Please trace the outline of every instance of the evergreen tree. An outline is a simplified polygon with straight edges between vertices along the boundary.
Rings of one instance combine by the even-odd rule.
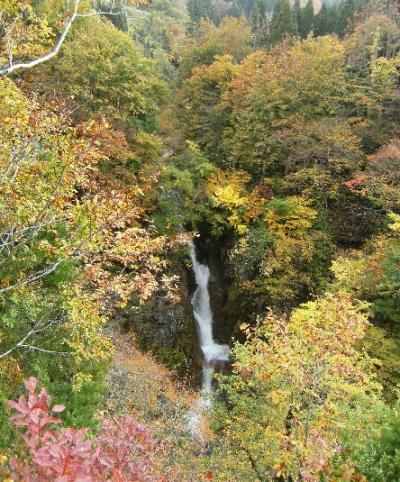
[[[266,4],[264,0],[259,0],[257,4],[254,8],[251,14],[250,22],[251,28],[254,47],[256,48],[264,46],[268,42],[269,30],[269,22],[267,12]]]
[[[354,15],[356,10],[356,6],[354,0],[344,0],[339,10],[338,29],[338,34],[342,36],[345,34],[348,28],[354,21]]]
[[[270,39],[272,43],[278,42],[287,35],[296,35],[296,27],[292,11],[289,0],[278,0],[274,12],[271,24],[271,32]]]
[[[251,18],[251,15],[254,10],[256,5],[256,1],[254,0],[237,0],[239,8],[244,12],[244,14],[247,18]]]
[[[232,5],[227,12],[227,16],[228,16],[240,19],[243,15],[243,11],[242,10],[236,1],[235,0],[232,4]]]
[[[258,19],[258,10],[256,5],[252,10],[250,16],[250,25],[253,37],[254,37],[257,31],[258,27],[259,20]]]
[[[253,13],[256,8],[258,1],[259,0],[236,0],[240,10],[243,11],[244,15],[249,19],[251,19]],[[263,1],[265,5],[266,12],[267,12],[269,17],[270,17],[274,9],[276,4],[276,0],[263,0]]]
[[[197,0],[188,0],[187,5],[188,12],[193,23],[197,23],[199,22],[201,18],[199,1]]]
[[[327,33],[338,33],[339,29],[339,12],[337,7],[336,4],[334,4],[328,8],[327,30]]]
[[[188,0],[187,6],[188,10],[191,20],[194,25],[198,25],[202,19],[208,19],[216,23],[216,15],[215,10],[212,5],[211,0]]]
[[[302,25],[302,11],[301,7],[300,0],[295,0],[293,8],[293,16],[296,28],[298,33],[301,31]]]
[[[302,38],[306,38],[313,28],[314,20],[314,11],[313,0],[308,0],[308,1],[305,7],[301,9],[301,23],[299,26],[299,33]]]
[[[259,15],[259,21],[261,24],[264,23],[264,19],[268,18],[267,17],[266,6],[265,1],[261,0],[259,0],[257,4],[258,11]]]
[[[315,36],[321,36],[325,35],[329,33],[329,11],[327,5],[324,3],[321,8],[319,12],[315,17],[314,22],[314,32]]]

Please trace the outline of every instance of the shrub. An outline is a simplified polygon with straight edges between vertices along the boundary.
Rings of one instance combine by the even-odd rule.
[[[23,453],[11,460],[12,477],[27,482],[77,482],[97,482],[101,481],[132,482],[153,481],[161,479],[150,473],[156,450],[156,444],[147,428],[139,423],[131,416],[126,416],[113,420],[105,420],[98,435],[89,440],[87,429],[62,428],[56,431],[55,425],[61,424],[61,420],[57,415],[65,410],[63,405],[52,405],[52,399],[45,389],[38,392],[36,379],[32,377],[24,383],[29,395],[27,399],[23,394],[17,402],[8,401],[8,405],[15,413],[10,419],[16,427],[22,427]]]

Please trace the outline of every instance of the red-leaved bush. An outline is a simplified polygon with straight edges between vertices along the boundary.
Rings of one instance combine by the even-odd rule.
[[[61,420],[56,415],[65,409],[60,405],[53,405],[50,395],[43,389],[38,394],[36,378],[31,378],[24,383],[29,397],[21,396],[17,402],[8,401],[8,404],[16,413],[10,418],[16,427],[26,427],[22,436],[27,452],[26,457],[12,459],[11,464],[14,479],[26,482],[97,482],[101,481],[130,482],[161,480],[149,473],[154,457],[156,445],[147,428],[139,423],[131,415],[114,420],[107,420],[103,422],[101,430],[97,437],[88,440],[86,429],[61,428],[59,431],[52,428],[52,424],[60,424]]]

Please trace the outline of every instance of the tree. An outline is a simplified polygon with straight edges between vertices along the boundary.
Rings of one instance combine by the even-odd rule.
[[[399,341],[396,335],[398,325],[400,321],[399,302],[400,288],[399,263],[400,255],[399,232],[399,217],[393,213],[388,216],[387,222],[389,228],[386,234],[373,237],[360,249],[350,250],[334,259],[330,269],[334,276],[333,280],[329,287],[330,292],[346,291],[356,298],[366,300],[370,303],[377,326],[371,327],[362,343],[362,347],[374,358],[378,360],[377,367],[377,375],[384,388],[384,396],[391,404],[397,400],[400,371],[397,354],[399,349]],[[356,187],[362,193],[362,181]],[[390,330],[385,329],[384,326],[390,326]]]
[[[256,4],[256,0],[239,0],[238,3],[241,8],[242,8],[244,15],[248,18],[250,18],[252,10],[255,8]],[[264,0],[265,5],[269,16],[271,15],[275,6],[276,2],[276,0]]]
[[[66,7],[65,23],[56,42],[49,52],[44,53],[52,35],[51,29],[46,19],[42,19],[36,15],[29,2],[25,1],[21,2],[14,0],[2,14],[0,21],[0,25],[5,34],[0,45],[2,53],[1,59],[3,64],[0,70],[0,75],[9,74],[17,70],[30,68],[47,61],[57,55],[67,36],[78,14],[79,0],[74,0],[71,13]],[[19,58],[35,56],[35,59],[20,62]],[[14,55],[19,59],[14,63]]]
[[[244,235],[248,232],[250,223],[263,216],[265,200],[261,197],[257,188],[252,191],[248,191],[245,186],[250,179],[248,175],[241,171],[232,171],[228,173],[221,170],[217,170],[208,178],[207,189],[207,193],[217,213],[210,216],[210,221],[213,225],[214,232],[222,232],[223,229],[232,228],[240,235]],[[217,211],[219,207],[223,214]]]
[[[136,42],[143,46],[145,56],[154,60],[159,70],[161,70],[165,78],[169,79],[174,78],[181,59],[182,54],[187,46],[187,34],[184,22],[184,17],[182,11],[177,8],[168,0],[160,0],[151,3],[146,11],[147,13],[142,22],[131,22],[131,28]]]
[[[253,42],[254,47],[257,48],[264,46],[268,43],[269,35],[269,20],[267,14],[265,1],[259,1],[252,10],[250,18],[250,23],[252,32]]]
[[[400,463],[398,455],[400,445],[399,406],[398,400],[392,409],[387,408],[380,432],[373,437],[368,443],[358,449],[354,457],[355,463],[359,471],[372,482],[379,482],[383,480],[397,480],[400,476]]]
[[[386,16],[378,15],[372,15],[363,22],[358,23],[354,28],[354,32],[348,36],[345,43],[346,49],[346,54],[350,68],[348,72],[349,80],[354,86],[358,86],[354,106],[356,115],[363,119],[365,126],[359,131],[362,136],[367,154],[375,153],[380,146],[387,144],[390,138],[398,136],[392,127],[399,122],[399,91],[397,87],[398,68],[399,27],[393,20]]]
[[[300,0],[295,0],[293,7],[293,15],[295,23],[297,28],[297,32],[300,33],[302,30],[302,10],[300,2]]]
[[[346,93],[346,87],[343,68],[344,62],[344,48],[335,38],[321,37],[317,39],[310,38],[303,42],[295,42],[293,46],[282,45],[267,53],[256,53],[247,57],[240,67],[229,88],[229,95],[224,96],[224,104],[232,112],[230,128],[225,131],[224,143],[228,153],[228,165],[243,169],[251,173],[259,182],[267,175],[284,175],[284,158],[280,140],[276,145],[271,133],[295,125],[335,115]]]
[[[104,321],[98,299],[85,289],[81,268],[85,256],[90,250],[99,248],[99,232],[91,214],[90,200],[76,197],[76,190],[86,182],[100,158],[98,150],[82,139],[57,110],[63,108],[55,104],[41,105],[27,97],[10,81],[3,78],[0,82],[0,115],[1,119],[0,138],[0,170],[2,181],[0,192],[1,213],[0,231],[3,242],[0,257],[2,286],[0,292],[1,324],[0,379],[2,395],[14,396],[17,383],[26,370],[30,375],[35,371],[52,380],[57,372],[57,387],[62,390],[68,385],[70,394],[73,388],[91,391],[94,401],[99,390],[99,376],[108,366],[112,348],[100,331]],[[84,229],[87,222],[91,225],[91,231]],[[92,414],[90,410],[85,414],[89,420]],[[18,366],[18,372],[9,369]]]
[[[80,10],[80,0],[74,0],[71,6],[68,0],[62,10],[61,18],[56,19],[55,25],[62,23],[60,30],[50,25],[47,19],[37,15],[30,2],[26,0],[12,0],[2,12],[0,19],[0,28],[4,32],[0,45],[0,59],[4,65],[0,67],[0,75],[6,75],[22,69],[28,69],[48,61],[58,54],[77,18],[81,17],[97,15],[93,10],[85,6]],[[108,14],[121,13],[114,10],[115,4],[114,0],[106,3]],[[52,41],[57,30],[59,30],[57,41]],[[123,7],[122,2],[118,6]]]
[[[296,27],[295,22],[289,0],[278,0],[276,5],[274,11],[271,23],[271,31],[270,38],[272,43],[276,43],[283,39],[287,35],[296,35]]]
[[[290,193],[298,193],[316,202],[320,209],[328,209],[333,220],[335,212],[332,202],[337,201],[346,191],[343,187],[343,183],[356,174],[363,164],[364,158],[360,139],[345,120],[332,118],[322,118],[306,124],[302,123],[297,126],[294,122],[291,128],[276,132],[272,136],[279,148],[284,169],[285,179],[283,184]]]
[[[314,32],[315,36],[322,36],[332,32],[329,31],[329,11],[327,6],[324,2],[320,10],[316,16],[315,15],[314,24]]]
[[[327,236],[316,225],[317,212],[311,208],[306,199],[298,197],[274,198],[268,201],[261,198],[262,187],[249,194],[247,199],[242,194],[239,198],[238,190],[232,191],[237,194],[234,199],[238,204],[237,210],[241,215],[223,216],[229,220],[242,235],[229,254],[229,269],[235,274],[234,291],[238,303],[243,306],[246,314],[241,317],[249,321],[260,312],[271,306],[282,310],[294,306],[305,300],[310,292],[316,291],[315,287],[321,284],[323,276],[318,272],[318,263],[324,264],[324,255],[323,246],[328,244]],[[251,201],[260,207],[255,209]]]
[[[45,89],[52,88],[65,95],[73,94],[82,105],[81,113],[86,117],[95,112],[115,119],[124,120],[136,118],[144,122],[152,116],[158,109],[159,102],[165,91],[164,84],[155,72],[154,64],[143,56],[127,34],[116,29],[110,22],[97,18],[81,19],[79,27],[73,33],[63,49],[62,53],[55,62],[46,66],[44,81],[41,87]]]
[[[0,193],[2,212],[0,222],[1,236],[3,240],[1,252],[1,270],[2,286],[0,290],[2,316],[2,328],[7,330],[2,342],[9,346],[8,354],[14,351],[43,352],[65,355],[68,343],[67,338],[59,339],[51,348],[46,341],[51,342],[57,331],[61,335],[60,326],[73,321],[74,309],[67,294],[75,296],[79,290],[79,282],[74,286],[70,284],[74,277],[75,263],[67,260],[80,257],[77,253],[93,248],[93,242],[78,220],[84,223],[90,210],[88,203],[75,198],[76,178],[83,182],[99,158],[98,153],[68,128],[61,117],[29,100],[9,81],[3,79],[0,83],[0,96],[3,100],[0,113],[2,119],[0,137],[2,148],[0,163],[2,182]],[[88,312],[82,311],[82,325],[86,315],[96,324],[101,324],[101,316],[97,315],[90,298],[83,295],[82,303],[86,297]],[[91,340],[92,348],[101,360],[101,348],[110,349],[101,335]],[[65,283],[58,296],[54,292],[54,286]],[[39,308],[47,292],[48,298],[47,307]],[[89,346],[86,355],[90,358]]]
[[[383,206],[388,211],[398,211],[400,204],[400,183],[395,173],[400,165],[400,140],[394,137],[387,146],[382,146],[380,150],[375,154],[369,156],[367,168],[364,177],[356,188],[361,193]]]
[[[0,234],[2,241],[0,249],[0,343],[0,382],[3,395],[14,396],[19,377],[36,373],[54,384],[55,393],[79,400],[77,393],[90,394],[93,402],[78,410],[72,404],[70,416],[73,424],[90,423],[99,397],[102,377],[108,366],[112,352],[111,344],[101,332],[107,315],[133,298],[138,305],[149,298],[162,281],[160,277],[164,262],[159,256],[166,246],[167,240],[143,229],[140,223],[144,210],[140,200],[146,190],[133,183],[134,175],[121,170],[110,160],[136,159],[144,161],[144,155],[129,152],[125,137],[112,130],[104,121],[73,125],[64,104],[39,102],[25,96],[9,79],[0,80],[0,175],[2,182],[0,188]],[[144,267],[152,265],[152,274]]]
[[[339,9],[338,30],[338,34],[343,36],[349,28],[351,28],[354,22],[354,15],[356,11],[356,8],[354,0],[344,0]]]
[[[225,17],[217,27],[210,23],[202,22],[200,26],[200,36],[196,39],[191,47],[186,50],[182,57],[180,68],[180,73],[183,78],[189,77],[194,67],[212,64],[216,56],[231,55],[235,62],[240,62],[251,50],[251,32],[248,23],[243,19],[238,19],[230,17]]]
[[[299,25],[299,33],[302,38],[306,38],[312,30],[314,26],[314,9],[313,0],[309,0],[305,6],[301,11],[301,21]]]
[[[328,33],[338,33],[339,27],[339,11],[337,6],[334,2],[328,9]]]
[[[192,76],[185,82],[182,92],[183,97],[182,100],[184,107],[182,120],[184,124],[185,133],[188,139],[197,143],[201,148],[207,157],[218,165],[223,164],[225,156],[223,143],[222,145],[220,141],[224,127],[227,123],[226,114],[223,109],[218,108],[220,101],[233,77],[236,67],[231,56],[227,56],[216,57],[215,62],[209,66],[196,67],[192,71]]]
[[[202,19],[205,20],[210,20],[217,24],[216,13],[211,0],[188,0],[188,4],[187,6],[190,17],[194,25],[198,27]]]
[[[374,381],[371,361],[356,350],[356,344],[363,336],[368,323],[365,314],[366,303],[353,302],[348,295],[339,294],[336,298],[331,296],[302,305],[292,313],[289,320],[279,319],[270,314],[254,329],[243,326],[247,339],[244,344],[236,343],[233,352],[233,374],[229,377],[219,377],[221,401],[217,404],[215,424],[217,444],[222,448],[219,457],[225,453],[228,458],[224,463],[224,470],[229,470],[230,452],[234,453],[236,474],[240,473],[244,480],[269,480],[275,476],[285,480],[306,480],[318,482],[324,476],[352,473],[352,463],[348,445],[342,446],[342,441],[353,439],[354,446],[360,446],[380,430],[376,413],[382,408],[378,396],[379,387]]]

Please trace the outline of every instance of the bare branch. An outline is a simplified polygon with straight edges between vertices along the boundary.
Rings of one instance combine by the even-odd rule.
[[[10,291],[20,286],[32,283],[50,274],[56,270],[58,266],[62,263],[63,260],[59,260],[51,265],[50,267],[40,270],[29,276],[17,282],[10,286],[0,289],[0,294]]]
[[[10,354],[24,344],[26,340],[36,332],[34,329],[32,329],[13,347],[8,350],[2,354],[0,355],[0,359],[4,358]]]
[[[106,11],[94,11],[96,12],[91,12],[79,14],[77,14],[77,17],[90,17],[100,15],[104,15],[113,16],[122,15],[124,14],[123,11],[112,12]]]
[[[33,351],[38,351],[44,353],[50,354],[54,354],[66,356],[67,355],[71,355],[71,352],[58,351],[45,349],[33,345],[25,344],[18,344],[18,348],[24,348]]]
[[[47,61],[56,56],[65,40],[72,26],[72,25],[76,18],[78,13],[79,1],[81,0],[74,0],[74,5],[72,15],[68,19],[65,25],[64,29],[59,38],[53,49],[48,53],[44,55],[30,61],[13,64],[12,63],[4,68],[0,69],[0,75],[6,75],[18,70],[24,69],[28,69]]]
[[[42,352],[42,353],[55,354],[66,355],[70,355],[70,352],[51,350],[46,349],[26,342],[31,337],[39,333],[45,332],[62,321],[63,320],[58,318],[47,322],[43,325],[42,324],[45,314],[28,333],[18,342],[12,347],[5,352],[0,355],[0,359],[2,359],[9,355],[16,350],[23,349]]]
[[[17,345],[11,348],[2,354],[0,354],[0,359],[2,359],[9,355],[13,352],[18,348],[18,343]]]
[[[77,14],[78,17],[88,17],[98,15],[119,15],[124,14],[124,9],[122,10],[115,11],[115,4],[116,4],[115,0],[112,0],[112,2],[108,10],[106,11],[99,10],[97,5],[94,6],[95,10],[94,12],[90,12],[81,14]]]
[[[9,63],[6,67],[0,68],[0,75],[7,75],[22,69],[28,69],[45,62],[49,60],[57,55],[65,40],[76,18],[81,17],[88,17],[100,15],[114,16],[121,15],[128,17],[127,9],[123,8],[119,10],[114,10],[115,6],[115,0],[113,0],[109,11],[96,11],[84,13],[78,13],[78,9],[80,0],[74,0],[72,14],[67,20],[64,28],[55,45],[51,51],[30,61],[15,63],[13,63],[13,57],[12,46],[7,44],[7,50],[9,59]],[[0,11],[0,22],[2,18],[4,10]],[[70,1],[67,0],[67,9],[69,9]],[[134,9],[135,11],[139,11],[138,9]]]

